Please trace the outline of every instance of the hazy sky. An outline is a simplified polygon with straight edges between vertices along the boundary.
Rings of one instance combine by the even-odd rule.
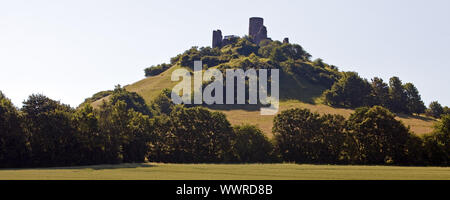
[[[0,0],[0,90],[18,106],[32,93],[42,93],[54,99],[76,106],[86,98],[99,91],[111,89],[117,84],[126,85],[144,78],[143,69],[151,65],[168,62],[170,58],[193,46],[207,46],[211,45],[212,29],[221,29],[224,35],[233,34],[242,36],[248,33],[248,18],[254,16],[264,17],[270,38],[280,40],[289,36],[290,42],[300,44],[315,58],[319,57],[345,71],[356,71],[364,78],[380,77],[387,81],[390,76],[399,76],[403,82],[412,82],[417,86],[426,104],[433,100],[437,100],[445,105],[450,105],[450,0],[433,0],[413,1],[409,0],[337,1],[333,0],[295,1],[280,0],[274,1],[244,1],[240,0],[210,1],[117,1],[105,0],[43,1]]]

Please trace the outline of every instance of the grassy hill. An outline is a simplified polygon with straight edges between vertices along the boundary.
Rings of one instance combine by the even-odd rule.
[[[344,76],[338,67],[324,63],[321,59],[311,60],[311,55],[304,50],[300,45],[284,43],[277,41],[266,40],[257,45],[251,42],[251,38],[243,37],[221,48],[194,47],[172,58],[170,64],[162,64],[145,69],[146,74],[151,76],[132,84],[125,86],[126,90],[137,93],[143,97],[148,104],[165,88],[171,88],[178,83],[171,81],[171,75],[174,70],[182,67],[192,68],[194,61],[202,60],[204,69],[215,68],[224,71],[228,69],[246,69],[250,68],[263,69],[280,69],[280,106],[282,111],[291,108],[307,108],[314,112],[322,114],[338,114],[348,117],[354,110],[330,107],[324,104],[322,96],[325,90],[329,89]],[[257,125],[270,137],[272,128],[273,116],[261,116],[257,106],[241,105],[216,105],[208,109],[222,111],[227,115],[228,119],[233,125],[245,123]],[[433,129],[434,119],[422,116],[410,115],[399,115],[398,118],[416,134],[430,133]],[[353,85],[351,89],[357,88],[349,94],[351,99],[362,102],[354,92],[359,90],[362,85]],[[102,98],[92,103],[97,106],[108,97],[97,93]]]
[[[0,169],[0,180],[19,180],[23,179],[30,180],[118,180],[122,179],[131,180],[433,180],[450,180],[450,172],[449,168],[441,167],[408,167],[386,166],[346,166],[324,165],[270,164],[170,164],[145,163],[141,164],[102,165],[73,167],[29,169]]]
[[[339,114],[348,118],[353,111],[352,109],[334,108],[320,103],[320,96],[325,88],[314,85],[306,81],[300,80],[295,80],[285,75],[280,75],[280,90],[282,99],[280,103],[280,110],[284,110],[292,108],[306,108],[321,114]],[[235,107],[231,108],[218,106],[210,109],[225,113],[229,121],[234,125],[246,123],[256,125],[260,128],[270,137],[272,136],[271,130],[272,130],[274,116],[261,116],[259,110]],[[148,104],[155,97],[165,88],[171,88],[178,83],[171,81],[171,73],[176,69],[181,67],[176,65],[166,71],[156,76],[149,77],[132,84],[125,86],[126,90],[135,92],[142,96]],[[433,126],[435,122],[434,118],[412,115],[399,115],[397,118],[402,121],[405,125],[410,126],[411,130],[416,134],[422,134],[429,133],[433,130]],[[109,98],[105,97],[94,102],[93,105],[98,106],[102,100]]]

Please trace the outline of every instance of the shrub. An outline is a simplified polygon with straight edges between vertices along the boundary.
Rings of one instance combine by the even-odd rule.
[[[145,75],[146,77],[159,75],[160,74],[170,68],[172,66],[169,64],[163,63],[158,65],[149,67],[145,69],[144,68]]]
[[[241,125],[233,127],[236,138],[234,138],[235,142],[234,149],[237,155],[237,161],[244,163],[256,163],[273,162],[276,158],[274,154],[274,148],[272,144],[260,129],[255,126],[251,125]]]

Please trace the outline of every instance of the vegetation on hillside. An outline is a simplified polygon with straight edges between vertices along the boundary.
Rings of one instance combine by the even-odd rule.
[[[158,70],[158,74],[161,73],[161,69],[168,69],[163,66],[181,66],[192,70],[194,65],[194,61],[202,61],[203,65],[203,69],[216,68],[223,72],[227,69],[241,69],[246,70],[250,68],[257,69],[280,69],[280,95],[282,99],[298,99],[309,102],[314,102],[314,98],[319,98],[322,93],[325,89],[330,88],[333,83],[339,79],[341,75],[336,66],[326,64],[321,59],[311,60],[311,55],[304,50],[300,45],[267,40],[257,45],[251,42],[247,37],[242,38],[234,38],[235,41],[221,48],[199,47],[193,47],[178,55],[172,58],[170,64],[163,64],[145,69],[147,77],[152,69]]]
[[[169,72],[177,67],[192,69],[194,60],[202,60],[205,68],[216,68],[223,71],[227,69],[280,69],[280,92],[282,100],[294,99],[313,103],[321,96],[326,104],[342,107],[359,108],[347,119],[340,115],[320,115],[305,109],[288,109],[277,115],[273,123],[274,140],[269,139],[255,126],[245,124],[233,127],[223,113],[211,111],[200,106],[174,105],[170,97],[171,91],[163,88],[174,86],[166,78],[158,81],[151,76],[135,85],[154,81],[151,91],[152,100],[118,86],[113,90],[96,93],[76,109],[40,94],[30,96],[19,110],[0,92],[0,167],[62,166],[149,161],[179,163],[229,163],[284,162],[338,164],[449,165],[450,116],[447,108],[434,101],[426,111],[416,87],[410,83],[403,84],[398,77],[391,78],[388,85],[379,78],[375,78],[370,82],[353,72],[340,72],[336,66],[324,63],[321,59],[311,60],[311,56],[299,45],[267,40],[256,45],[245,38],[234,38],[230,44],[220,48],[194,47],[171,59],[171,64],[163,64],[146,69],[146,77]],[[408,127],[396,119],[392,111],[398,113],[424,113],[441,119],[433,133],[422,137],[412,135]],[[95,110],[92,102],[98,103]]]
[[[201,107],[187,107],[173,104],[168,96],[168,90],[160,94],[151,105],[147,105],[138,94],[127,91],[117,86],[111,97],[95,110],[89,103],[75,109],[41,95],[31,95],[24,103],[23,107],[19,110],[1,93],[0,98],[0,167],[62,166],[151,161],[177,163],[241,163],[264,162],[284,162],[339,164],[383,164],[406,165],[449,165],[450,115],[444,115],[441,121],[436,127],[435,133],[421,137],[415,136],[386,109],[379,106],[357,109],[348,120],[339,115],[319,115],[304,109],[293,109],[284,111],[275,117],[274,124],[275,140],[268,140],[256,126],[245,125],[232,127],[225,115],[219,112],[213,112]]]
[[[379,105],[387,108],[396,113],[417,114],[425,113],[426,108],[416,87],[411,83],[402,84],[401,80],[397,77],[392,77],[389,82],[389,85],[384,83],[382,79],[377,77],[373,78],[371,82],[361,78],[356,72],[344,72],[342,77],[328,90],[324,92],[323,96],[326,103],[333,106],[353,108],[364,106],[370,106]]]
[[[159,75],[160,74],[165,71],[171,67],[171,65],[164,63],[163,64],[155,65],[157,66],[152,66],[148,68],[144,69],[145,75],[146,77]]]

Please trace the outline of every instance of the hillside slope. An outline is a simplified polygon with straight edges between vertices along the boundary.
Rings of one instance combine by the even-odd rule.
[[[339,114],[345,117],[349,117],[354,110],[351,109],[335,108],[319,103],[320,101],[319,97],[323,89],[316,86],[312,85],[305,81],[299,80],[293,80],[281,77],[281,90],[288,94],[291,94],[291,100],[284,98],[280,103],[280,111],[292,108],[306,108],[321,114]],[[176,69],[181,68],[177,64],[159,75],[146,78],[132,84],[125,86],[126,90],[137,93],[143,97],[147,103],[150,103],[152,99],[158,95],[164,88],[171,88],[177,84],[177,82],[171,82],[171,73]],[[238,125],[244,123],[256,125],[260,128],[270,137],[272,136],[273,116],[261,116],[259,110],[253,110],[236,108],[230,109],[217,107],[219,108],[209,108],[212,110],[223,112],[227,117],[230,122],[234,125]],[[406,126],[410,126],[411,130],[416,134],[424,134],[432,132],[435,120],[427,117],[407,115],[399,115],[397,118],[403,122]],[[98,106],[102,100],[109,98],[105,97],[93,103],[94,106]]]

